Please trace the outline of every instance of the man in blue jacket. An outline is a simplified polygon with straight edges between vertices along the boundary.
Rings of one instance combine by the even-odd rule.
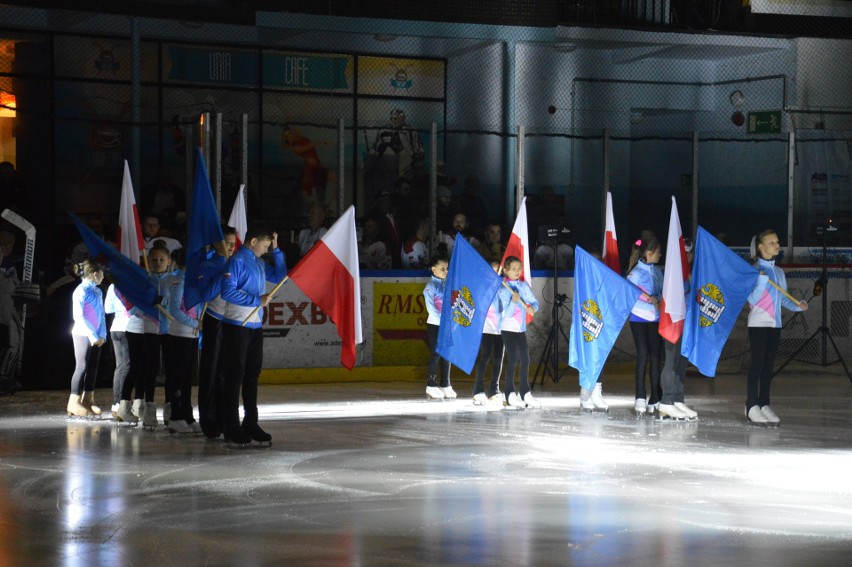
[[[262,367],[263,349],[263,336],[262,323],[264,310],[271,298],[266,291],[266,281],[277,283],[285,277],[287,272],[284,254],[278,247],[277,233],[256,222],[248,228],[243,245],[228,261],[223,275],[221,296],[225,303],[222,320],[223,324],[224,403],[225,409],[224,435],[227,442],[238,444],[249,444],[252,440],[262,443],[271,443],[271,436],[259,427],[257,401],[258,379]],[[241,427],[239,420],[239,401],[241,388],[244,410],[244,418]],[[273,263],[269,264],[262,258],[271,248]]]

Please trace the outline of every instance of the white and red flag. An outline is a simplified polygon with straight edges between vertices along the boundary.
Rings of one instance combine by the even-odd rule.
[[[611,193],[607,191],[606,202],[606,207],[605,230],[602,254],[602,259],[605,264],[617,273],[621,273],[620,264],[613,210]]]
[[[522,261],[523,267],[522,272],[519,279],[525,281],[528,285],[532,286],[531,268],[529,254],[530,250],[526,204],[526,196],[522,200],[518,213],[501,262],[501,271],[507,258],[511,256],[517,257]],[[527,314],[527,322],[528,324],[533,320],[533,315]]]
[[[139,217],[128,164],[125,160],[116,240],[118,250],[135,264],[139,264],[145,245],[141,224]]]
[[[338,334],[342,341],[341,364],[351,371],[356,361],[356,345],[363,342],[358,252],[354,206],[350,207],[289,273],[289,277],[313,303],[320,307],[329,317],[336,326]]]
[[[523,264],[523,270],[521,274],[520,279],[532,286],[532,281],[530,267],[529,252],[530,248],[529,243],[526,203],[525,196],[522,201],[510,236],[501,262],[501,268],[509,256],[514,256],[520,259]]]
[[[239,249],[244,241],[247,230],[246,199],[245,189],[245,185],[241,184],[240,188],[230,214],[227,225],[236,229],[236,243],[235,250]]]
[[[666,258],[663,282],[659,326],[659,334],[671,343],[676,344],[682,334],[686,315],[685,284],[689,277],[689,267],[675,197],[672,197],[672,204],[666,252]]]

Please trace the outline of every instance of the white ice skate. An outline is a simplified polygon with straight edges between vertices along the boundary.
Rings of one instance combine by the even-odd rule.
[[[188,435],[193,433],[192,429],[186,421],[181,419],[182,420],[170,420],[167,425],[168,430],[171,434]]]
[[[591,401],[595,410],[608,411],[609,407],[605,401],[602,396],[602,383],[596,383],[592,391],[591,396]]]
[[[527,406],[518,393],[513,391],[507,397],[506,406],[511,408],[518,409],[525,409]]]
[[[682,421],[687,419],[687,415],[679,409],[673,404],[668,404],[660,403],[658,407],[659,420],[669,419]]]
[[[636,398],[634,405],[634,409],[637,415],[644,415],[647,411],[647,401],[643,398]]]
[[[540,409],[542,406],[539,400],[534,397],[531,392],[527,392],[523,397],[523,401],[528,408],[536,409]]]
[[[153,431],[159,424],[157,414],[156,404],[153,402],[145,402],[145,409],[142,421],[143,427],[146,431]]]
[[[687,406],[681,402],[675,402],[674,405],[675,407],[685,414],[688,420],[694,420],[698,418],[698,413]]]

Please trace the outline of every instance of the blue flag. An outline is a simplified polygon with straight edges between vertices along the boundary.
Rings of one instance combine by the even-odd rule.
[[[692,292],[688,298],[681,353],[706,376],[715,376],[716,366],[726,341],[759,275],[758,271],[699,226],[697,233],[691,281]]]
[[[147,315],[158,321],[159,317],[157,306],[161,301],[157,288],[153,285],[144,269],[125,256],[95,233],[73,213],[68,212],[74,222],[91,257],[94,261],[104,266],[109,275],[111,280],[124,298]]]
[[[197,151],[197,159],[191,206],[188,219],[187,243],[185,252],[186,270],[185,284],[183,297],[185,306],[191,308],[202,302],[203,289],[207,284],[202,275],[200,268],[201,264],[206,258],[206,246],[224,240],[219,212],[215,205],[203,155],[200,148]]]
[[[571,329],[569,345],[569,364],[580,372],[580,385],[590,391],[594,386],[630,312],[642,291],[603,263],[593,257],[581,247],[577,246],[575,256],[575,271]]]
[[[501,279],[485,259],[461,236],[457,234],[446,281],[436,350],[442,357],[468,374],[472,371],[478,353],[487,312],[502,283]]]

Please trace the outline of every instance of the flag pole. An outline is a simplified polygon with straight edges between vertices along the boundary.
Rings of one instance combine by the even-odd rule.
[[[142,250],[142,254],[143,262],[146,272],[150,275],[150,270],[147,253],[147,249],[143,248]]]
[[[160,312],[164,314],[170,321],[174,321],[175,320],[173,316],[160,304],[157,304],[156,306]]]
[[[289,276],[285,276],[267,295],[273,296],[280,288],[289,278]],[[248,322],[259,310],[261,306],[256,306],[243,322],[241,326],[245,326]]]
[[[768,280],[768,283],[775,287],[778,291],[798,305],[803,301],[796,298],[789,293],[771,280]]]
[[[514,293],[519,293],[515,290],[511,287],[511,285],[510,287],[506,281],[503,281],[502,284],[504,287],[508,289]],[[524,305],[525,308],[529,308],[530,306],[529,304],[523,301],[523,300],[522,298],[521,300],[519,295],[520,303]]]

